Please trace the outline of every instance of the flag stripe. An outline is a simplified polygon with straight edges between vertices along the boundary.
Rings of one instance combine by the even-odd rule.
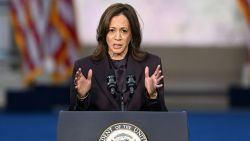
[[[21,23],[18,20],[17,16],[17,12],[15,6],[17,6],[13,4],[11,7],[12,12],[11,15],[12,23],[14,24],[16,32],[15,38],[17,42],[18,46],[20,49],[22,53],[23,57],[27,63],[28,67],[33,70],[34,66],[30,60],[30,58],[26,47],[25,47],[26,45],[25,34],[19,23]]]
[[[43,64],[45,60],[48,60],[47,57],[50,57],[55,64],[53,72],[54,82],[59,83],[70,77],[73,66],[74,59],[75,59],[80,48],[78,42],[75,26],[73,6],[73,1],[71,0],[11,0],[11,20],[14,28],[15,34],[15,39],[18,46],[22,55],[23,61],[23,68],[25,75],[25,81],[28,83],[35,81],[42,72],[43,74]]]
[[[242,12],[245,16],[247,20],[247,21],[250,25],[250,12],[249,1],[247,0],[238,0],[238,3]]]
[[[41,44],[41,40],[40,39],[36,28],[32,19],[32,12],[34,12],[30,10],[32,10],[30,5],[28,4],[31,4],[26,1],[25,5],[27,20],[28,25],[31,31],[30,32],[34,38],[36,44],[35,47],[38,48],[39,52],[37,53],[39,53],[39,57],[42,57],[43,55],[43,51],[40,45]]]

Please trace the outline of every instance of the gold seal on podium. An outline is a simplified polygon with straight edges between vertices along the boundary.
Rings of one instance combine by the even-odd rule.
[[[132,124],[128,123],[117,123],[108,127],[102,134],[99,140],[100,141],[148,141],[146,136],[142,130],[136,126]]]

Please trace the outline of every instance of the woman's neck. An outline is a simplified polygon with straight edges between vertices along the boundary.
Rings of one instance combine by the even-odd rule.
[[[120,60],[124,59],[128,51],[125,51],[119,54],[114,53],[109,51],[110,52],[108,52],[111,59],[114,60]]]

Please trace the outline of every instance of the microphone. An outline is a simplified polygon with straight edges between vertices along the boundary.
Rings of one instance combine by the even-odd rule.
[[[115,97],[117,92],[117,88],[116,77],[114,75],[110,75],[108,76],[107,77],[107,88],[114,97]]]
[[[115,75],[111,75],[107,76],[107,87],[110,92],[113,96],[114,97],[116,97],[117,93],[117,84]],[[125,108],[124,105],[123,96],[122,92],[120,96],[121,104],[121,109],[123,112]]]
[[[135,76],[133,75],[128,75],[127,78],[127,87],[129,90],[131,95],[134,94],[135,88],[136,90],[136,85]]]

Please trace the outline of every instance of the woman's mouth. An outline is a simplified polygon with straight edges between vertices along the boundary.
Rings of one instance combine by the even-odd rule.
[[[122,47],[122,44],[113,44],[113,48],[116,49],[118,49]]]

